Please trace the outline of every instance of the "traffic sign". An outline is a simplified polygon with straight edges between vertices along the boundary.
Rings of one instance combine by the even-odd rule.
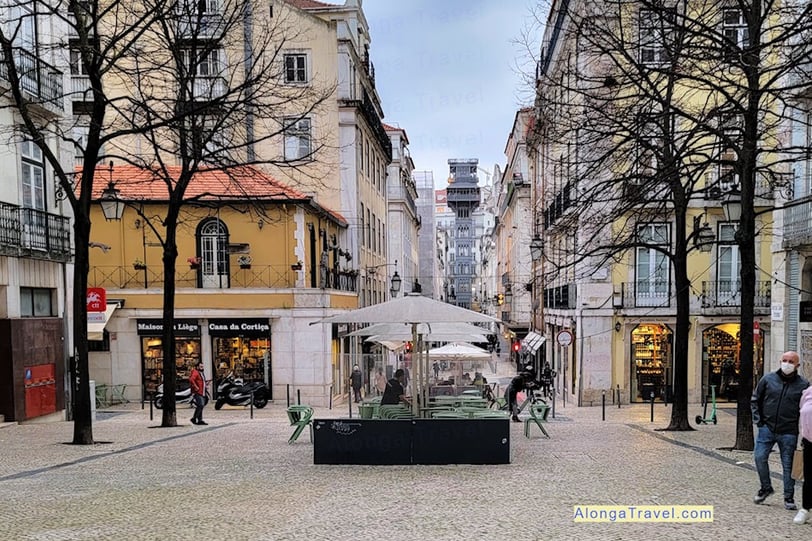
[[[571,345],[573,341],[573,334],[568,330],[565,329],[558,332],[556,336],[556,341],[557,339],[558,344],[564,347],[567,347]]]

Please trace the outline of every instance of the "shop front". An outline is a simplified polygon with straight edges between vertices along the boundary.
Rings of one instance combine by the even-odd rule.
[[[245,381],[263,381],[272,393],[271,333],[270,320],[260,318],[232,319],[209,319],[208,324],[208,333],[212,340],[212,362],[218,380],[230,374]]]
[[[655,400],[670,400],[673,387],[673,372],[672,368],[673,346],[672,332],[666,325],[655,323],[642,323],[631,332],[631,402],[649,401],[653,396]]]
[[[706,398],[710,399],[712,386],[718,401],[736,402],[738,396],[740,381],[740,325],[736,323],[724,323],[706,329],[703,333],[703,361],[702,384]],[[759,329],[754,334],[754,358],[753,385],[757,383],[763,375],[764,343],[762,334]]]
[[[157,387],[162,383],[163,361],[163,346],[162,342],[163,322],[159,319],[137,319],[137,333],[141,343],[143,399],[148,399],[157,391]],[[195,320],[180,319],[175,321],[174,326],[177,381],[188,380],[191,370],[201,359],[201,332],[199,323]]]

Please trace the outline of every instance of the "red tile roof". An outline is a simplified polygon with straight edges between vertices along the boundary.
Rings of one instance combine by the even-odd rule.
[[[330,215],[339,223],[346,224],[346,219],[339,213],[315,203],[314,198],[279,182],[269,175],[255,168],[246,166],[227,170],[207,170],[197,172],[187,186],[184,199],[188,200],[192,199],[208,201],[217,200],[233,201],[240,200],[291,202],[307,204]],[[112,172],[112,179],[120,193],[119,197],[126,201],[151,201],[158,202],[169,201],[169,192],[165,180],[160,176],[160,172],[131,165],[114,165]],[[109,167],[98,167],[96,174],[93,193],[94,200],[100,198],[102,192],[106,187],[111,174]],[[165,169],[174,185],[181,172],[181,166],[169,166]]]

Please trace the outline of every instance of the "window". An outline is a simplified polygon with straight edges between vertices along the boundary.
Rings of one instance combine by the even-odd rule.
[[[669,263],[664,253],[651,246],[639,246],[637,250],[635,285],[635,292],[636,306],[667,306],[669,302]],[[656,246],[668,246],[670,237],[667,224],[648,224],[638,227],[638,242]]]
[[[221,75],[224,68],[225,53],[220,49],[211,49],[203,47],[194,49],[184,49],[181,54],[184,67],[188,70],[189,77],[215,77]]]
[[[212,161],[213,157],[219,154],[222,157],[223,150],[227,145],[226,131],[221,124],[221,120],[215,116],[211,115],[194,115],[186,118],[186,139],[188,156],[196,160],[205,161]]]
[[[676,14],[675,10],[671,8],[663,8],[657,10],[641,9],[639,13],[639,46],[640,62],[647,65],[654,65],[666,63],[670,61],[669,51],[672,46],[673,27]]]
[[[722,20],[723,34],[726,40],[725,46],[726,48],[726,55],[729,57],[739,52],[749,46],[749,32],[744,15],[740,9],[724,9],[722,12],[723,22]]]
[[[741,144],[742,136],[741,126],[743,121],[739,115],[731,115],[724,118],[721,125],[723,136],[720,142],[718,185],[722,192],[730,191],[739,185],[739,181],[735,166],[738,158],[737,149]]]
[[[285,68],[285,83],[304,83],[308,82],[307,67],[307,55],[303,53],[297,53],[295,54],[287,54],[283,55]]]
[[[360,205],[360,225],[361,233],[360,231],[361,241],[361,246],[366,246],[366,237],[367,237],[366,233],[365,208],[363,202]]]
[[[311,143],[311,120],[307,118],[299,119],[285,119],[286,125],[284,132],[284,156],[286,160],[300,160],[311,159],[312,148]]]
[[[52,317],[56,315],[53,299],[54,289],[20,287],[20,311],[22,317]]]
[[[23,207],[31,209],[45,210],[45,179],[43,157],[41,149],[31,140],[26,140],[21,143],[22,171],[22,185]]]
[[[85,76],[88,74],[87,69],[81,57],[81,52],[77,47],[71,46],[69,53],[70,53],[69,61],[70,67],[70,74],[74,76]]]
[[[741,264],[738,245],[735,240],[735,224],[719,224],[719,238],[717,272],[717,301],[720,306],[727,305],[740,306],[740,299],[738,298]]]
[[[200,283],[203,288],[223,288],[229,286],[228,232],[224,223],[217,219],[209,219],[199,225],[197,233],[201,261],[200,270]]]

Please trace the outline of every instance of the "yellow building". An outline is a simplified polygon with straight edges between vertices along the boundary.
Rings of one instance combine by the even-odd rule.
[[[230,372],[245,379],[266,381],[276,399],[284,398],[288,389],[301,392],[302,400],[315,405],[327,405],[331,390],[340,395],[342,388],[331,388],[334,382],[345,381],[350,367],[339,365],[339,342],[309,323],[339,310],[358,307],[357,273],[350,264],[345,247],[347,223],[342,216],[317,203],[314,198],[286,186],[255,169],[245,168],[227,173],[211,171],[197,174],[190,184],[178,227],[175,306],[178,378],[184,379],[196,361],[203,360],[208,377],[218,378]],[[100,178],[108,173],[126,206],[120,221],[105,222],[100,206],[94,204],[91,250],[89,287],[105,288],[108,305],[106,313],[89,317],[91,377],[99,384],[125,386],[129,400],[147,399],[161,380],[161,321],[164,277],[162,260],[165,231],[161,223],[167,208],[167,186],[147,172],[128,165],[98,171]]]

